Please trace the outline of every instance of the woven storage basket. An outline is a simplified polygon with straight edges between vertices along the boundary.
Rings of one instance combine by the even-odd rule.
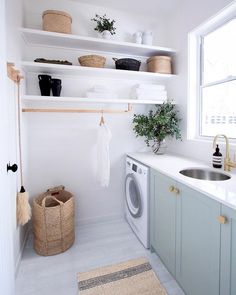
[[[85,55],[87,56],[82,56],[78,59],[81,66],[92,67],[103,68],[105,66],[106,58],[102,56],[96,55]]]
[[[43,30],[48,31],[63,33],[71,34],[71,30],[72,18],[68,13],[62,11],[52,10],[47,10],[45,11],[44,11],[42,16],[43,20]]]
[[[171,74],[171,57],[165,56],[156,56],[152,57],[147,60],[147,64],[148,72],[154,72],[166,74]]]
[[[36,252],[40,255],[47,256],[57,254],[65,251],[73,245],[75,237],[74,210],[74,198],[71,193],[65,191],[63,186],[59,186],[50,190],[34,199],[32,211],[33,215],[34,248]]]

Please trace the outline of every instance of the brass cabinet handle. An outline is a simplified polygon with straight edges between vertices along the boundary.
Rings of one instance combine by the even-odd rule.
[[[169,192],[171,192],[178,195],[180,192],[181,191],[177,188],[173,186],[170,186],[169,188]]]
[[[179,193],[180,195],[180,190],[178,188],[174,188],[173,192],[178,195]]]
[[[220,215],[218,218],[219,223],[222,224],[226,224],[227,222],[227,218],[224,216]]]
[[[175,188],[174,186],[170,186],[169,188],[169,192],[174,192]]]

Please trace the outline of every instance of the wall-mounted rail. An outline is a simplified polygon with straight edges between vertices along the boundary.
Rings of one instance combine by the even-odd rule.
[[[76,109],[52,108],[24,108],[23,107],[22,112],[43,113],[107,113],[112,114],[127,113],[132,111],[132,105],[130,104],[129,103],[127,109],[122,110],[118,109]]]

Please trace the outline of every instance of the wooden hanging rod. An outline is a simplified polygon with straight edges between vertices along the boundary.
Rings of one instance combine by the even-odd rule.
[[[7,62],[7,74],[8,76],[12,81],[18,83],[16,82],[20,82],[20,80],[24,78],[20,73],[20,71],[15,69],[14,66],[16,65],[13,63]]]
[[[94,109],[52,109],[30,108],[24,108],[23,107],[22,112],[32,112],[37,113],[35,112],[44,113],[102,113],[111,113],[109,114],[116,113],[116,114],[123,113],[127,113],[132,111],[132,105],[130,104],[128,104],[128,108],[125,110],[106,109],[100,109],[96,110]]]

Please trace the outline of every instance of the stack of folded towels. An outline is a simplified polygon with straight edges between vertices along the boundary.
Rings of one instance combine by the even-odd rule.
[[[163,101],[167,100],[167,92],[164,85],[152,84],[138,84],[134,86],[131,92],[131,97],[132,99],[149,100],[154,100]]]
[[[117,94],[116,94],[107,88],[106,86],[102,85],[95,85],[93,88],[89,89],[86,93],[87,98],[104,99],[117,99]]]

